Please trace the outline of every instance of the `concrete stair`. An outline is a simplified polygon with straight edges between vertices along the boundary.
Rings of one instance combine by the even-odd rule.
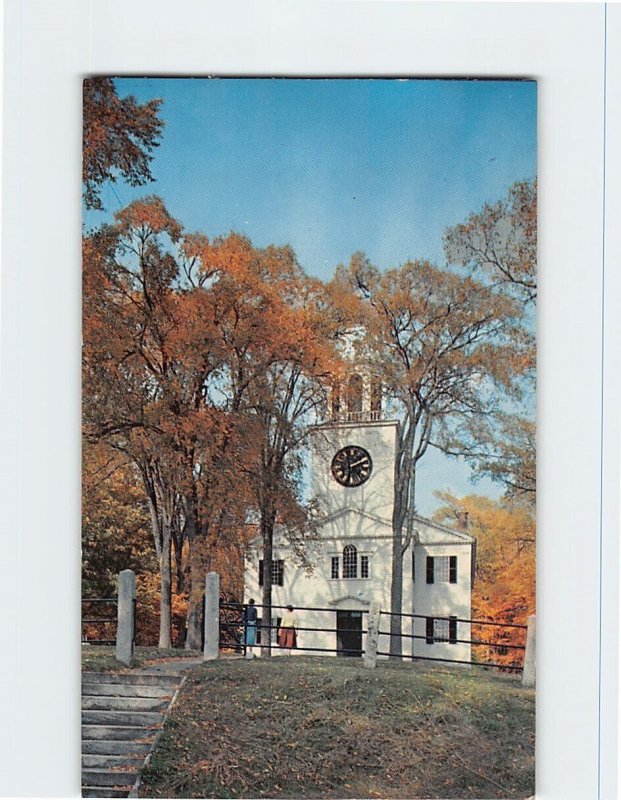
[[[182,681],[182,675],[132,673],[82,673],[82,797],[127,797],[133,789],[144,761],[150,750],[161,727],[174,695]]]

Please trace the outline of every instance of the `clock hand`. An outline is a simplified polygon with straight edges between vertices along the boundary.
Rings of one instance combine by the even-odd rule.
[[[357,461],[352,463],[349,465],[352,469],[366,462],[366,457],[363,457]]]

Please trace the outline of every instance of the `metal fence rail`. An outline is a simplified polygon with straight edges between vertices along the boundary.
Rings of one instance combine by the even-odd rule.
[[[220,628],[235,629],[239,632],[240,640],[235,645],[221,639],[221,645],[230,649],[240,650],[246,654],[246,630],[247,626],[243,619],[236,622],[220,621]],[[284,648],[290,650],[320,652],[362,656],[365,651],[361,648],[352,649],[340,647],[330,648],[296,646]],[[295,626],[296,632],[300,631],[336,633],[351,633],[367,634],[367,629],[351,628],[341,628],[309,627]],[[255,627],[258,634],[264,632],[271,634],[271,630],[278,630],[281,626],[261,623]],[[284,649],[278,644],[273,644],[270,637],[270,643],[257,642],[255,646],[271,650],[277,650]],[[297,607],[301,611],[322,611],[336,613],[336,608],[323,608]],[[222,604],[220,605],[229,608],[234,605],[239,609],[243,610],[244,604]],[[286,609],[288,606],[271,606],[272,609]],[[264,605],[255,605],[256,608],[264,608]]]
[[[116,609],[118,602],[117,598],[83,598],[81,602],[82,604],[82,613],[94,613],[94,609],[89,612],[88,607],[91,604],[97,604],[95,608],[108,605],[112,605],[115,607],[114,616],[91,616],[87,617],[83,616],[81,622],[82,628],[86,625],[97,625],[103,628],[102,632],[105,636],[105,627],[113,624],[115,627],[114,631],[116,636],[116,626],[117,622]],[[82,641],[84,644],[101,645],[115,645],[116,638],[102,638],[92,639],[88,638],[87,634],[82,629]],[[85,606],[87,607],[85,612]]]
[[[243,616],[247,604],[229,602],[220,604],[220,608],[229,610],[228,620],[221,620],[220,627],[229,632],[228,641],[221,641],[221,646],[246,652],[246,632],[247,626]],[[432,637],[432,642],[427,634],[397,633],[379,629],[378,635],[411,640],[424,640],[430,644],[455,643],[487,647],[499,650],[525,651],[525,645],[516,643],[473,638],[464,638]],[[407,654],[398,655],[378,650],[377,655],[404,659],[446,663],[464,664],[517,672],[522,671],[522,664],[515,662],[509,663]],[[381,611],[381,616],[415,619],[436,619],[471,625],[479,625],[505,629],[526,630],[527,625],[446,616],[400,613]],[[331,648],[307,647],[297,645],[285,650],[364,656],[364,647],[354,649],[338,647]],[[267,620],[255,626],[258,634],[265,632],[269,642],[256,642],[255,647],[272,651],[283,649],[279,644],[272,642],[271,631],[279,629],[279,625],[267,624]],[[347,628],[296,626],[296,632],[353,633],[363,635],[368,633],[367,628]],[[316,612],[369,614],[369,609],[345,609],[330,607],[299,607],[295,610],[302,612]],[[287,609],[287,605],[275,605],[253,604],[256,609],[268,608],[272,611]],[[241,615],[238,620],[230,620],[230,611],[235,611]],[[236,641],[231,642],[230,632]]]
[[[460,622],[473,625],[477,625],[499,627],[521,629],[526,630],[527,626],[522,624],[512,623],[504,623],[485,620],[468,619],[464,618],[426,614],[428,615],[391,612],[382,610],[380,613],[384,616],[395,616],[400,617],[425,619],[431,615],[434,619],[451,620],[456,622]]]

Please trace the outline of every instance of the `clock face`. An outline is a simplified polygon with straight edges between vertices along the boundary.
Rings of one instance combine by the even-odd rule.
[[[337,452],[332,461],[331,467],[332,473],[336,481],[342,485],[348,487],[358,487],[367,481],[370,476],[372,469],[372,461],[368,452],[364,449],[358,446],[352,445],[348,445]]]

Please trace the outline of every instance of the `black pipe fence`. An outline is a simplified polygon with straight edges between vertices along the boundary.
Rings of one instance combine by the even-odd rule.
[[[424,639],[428,644],[443,643],[462,643],[474,646],[484,646],[497,650],[501,654],[510,649],[524,652],[526,648],[524,644],[517,644],[504,641],[494,641],[475,639],[461,639],[456,636],[452,637],[443,636],[400,633],[380,630],[380,634],[402,638],[417,639]],[[416,619],[426,619],[441,620],[456,623],[468,624],[472,626],[484,626],[523,631],[527,631],[527,626],[515,623],[504,623],[487,620],[480,620],[446,616],[413,614],[385,611],[381,610],[380,616]],[[429,656],[413,655],[408,657],[414,660],[437,661],[449,663],[458,663],[475,665],[516,672],[523,670],[523,664],[515,662],[506,663],[490,661],[452,659],[448,659]],[[377,655],[390,656],[394,654],[378,651]]]
[[[114,645],[116,641],[117,609],[118,602],[116,597],[114,598],[82,598],[82,641],[85,644],[98,645]],[[95,627],[98,631],[98,638],[89,638],[89,630],[84,631],[85,626],[91,628]],[[113,606],[112,612],[113,616],[108,615],[103,616],[97,613],[98,609],[103,608],[105,612],[109,606]],[[111,626],[113,626],[113,635],[103,639],[109,631]],[[134,602],[134,615],[135,613],[135,600]]]
[[[461,638],[426,634],[394,633],[380,629],[379,635],[412,640],[425,640],[428,644],[455,643],[483,646],[498,650],[502,654],[509,650],[525,651],[525,645],[511,642]],[[221,603],[221,609],[228,609],[228,619],[221,620],[220,627],[234,634],[221,637],[221,646],[246,652],[246,623],[244,619],[244,612],[247,606],[241,603]],[[494,661],[471,660],[418,655],[402,655],[378,650],[377,655],[433,662],[465,664],[517,672],[522,671],[522,664],[517,662],[505,663]],[[528,626],[515,623],[506,623],[446,616],[400,613],[381,611],[381,616],[390,617],[395,616],[400,618],[445,620],[451,622],[525,631]],[[296,645],[286,650],[331,653],[362,656],[364,652],[362,647],[354,649],[338,646],[334,648],[304,647]],[[340,634],[355,633],[361,635],[368,633],[366,629],[360,628],[296,626],[296,632],[320,632]],[[257,633],[265,632],[268,636],[268,642],[258,640],[255,646],[272,651],[282,649],[280,645],[271,642],[271,631],[279,629],[279,625],[268,624],[262,621],[256,627]],[[332,607],[298,607],[297,611],[368,614],[368,609],[336,609]],[[282,605],[271,605],[270,611],[287,609]],[[237,613],[240,617],[231,621],[231,611]],[[261,604],[254,604],[255,609],[262,609],[268,607]]]

